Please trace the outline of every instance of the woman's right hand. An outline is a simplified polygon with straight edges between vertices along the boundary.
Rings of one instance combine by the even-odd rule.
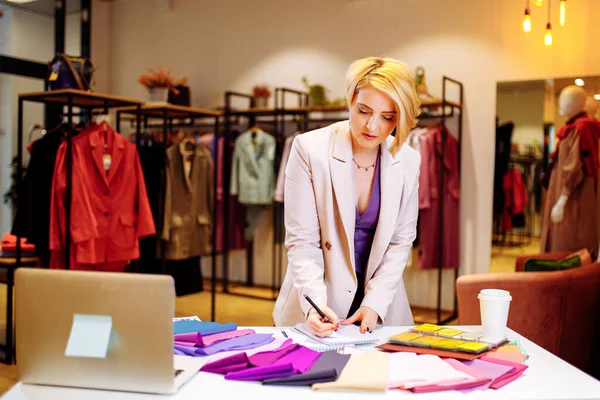
[[[323,320],[317,311],[313,308],[310,310],[306,321],[306,327],[314,334],[319,337],[325,337],[330,336],[333,332],[339,328],[339,319],[335,313],[328,307],[324,305],[318,305],[319,309],[332,321],[332,323],[328,323]]]

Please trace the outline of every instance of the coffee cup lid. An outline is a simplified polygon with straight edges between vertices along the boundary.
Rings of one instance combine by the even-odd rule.
[[[482,289],[479,294],[478,297],[479,299],[488,300],[511,300],[512,298],[509,291],[497,289]]]

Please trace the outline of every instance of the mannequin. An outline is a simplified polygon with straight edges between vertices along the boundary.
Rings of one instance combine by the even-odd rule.
[[[595,184],[599,165],[598,152],[598,141],[600,137],[600,122],[593,118],[588,117],[585,110],[587,95],[583,88],[572,85],[562,90],[559,96],[559,112],[569,120],[557,133],[558,142],[552,157],[554,168],[551,174],[546,206],[544,212],[541,247],[541,252],[576,251],[586,247],[593,254],[598,248],[598,236]]]

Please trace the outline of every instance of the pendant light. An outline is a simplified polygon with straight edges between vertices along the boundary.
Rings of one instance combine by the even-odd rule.
[[[560,0],[560,26],[563,27],[565,26],[566,10],[565,11],[566,5],[566,0]]]
[[[551,22],[550,24],[551,16],[551,3],[552,2],[548,1],[548,21],[546,27],[546,33],[544,37],[544,42],[546,46],[551,46],[553,42],[553,39],[551,29]]]
[[[541,7],[543,4],[543,0],[535,0],[535,4],[537,7]]]
[[[525,33],[527,33],[531,32],[531,20],[530,15],[529,0],[527,0],[526,3],[525,15],[523,23],[523,29]]]

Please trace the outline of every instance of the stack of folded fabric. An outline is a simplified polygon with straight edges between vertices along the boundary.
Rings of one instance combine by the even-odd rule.
[[[260,334],[250,329],[246,329],[238,330],[236,323],[221,324],[214,322],[205,322],[194,320],[183,320],[174,322],[174,353],[178,355],[201,356],[209,356],[219,353],[252,349],[267,345],[275,340],[272,334]]]
[[[5,258],[12,258],[16,257],[17,243],[17,237],[7,232],[3,236],[1,240],[1,250],[0,257]],[[20,238],[21,248],[21,257],[35,257],[35,245],[27,243],[27,238]]]
[[[267,385],[309,386],[315,383],[335,381],[351,356],[339,354],[335,351],[318,352],[296,343],[291,339],[283,338],[273,338],[270,343],[252,348],[245,351],[235,352],[226,357],[213,358],[200,369],[204,372],[222,374],[228,380],[253,381],[260,381]],[[229,339],[219,343],[230,350],[233,339]],[[184,354],[199,355],[200,346],[193,350],[189,350]],[[246,338],[253,335],[260,335],[252,332],[238,338]],[[201,338],[204,343],[216,334]],[[206,352],[206,348],[214,345],[204,347],[203,354],[211,354]],[[202,345],[199,340],[195,340],[198,346]],[[240,350],[240,346],[235,349]]]

